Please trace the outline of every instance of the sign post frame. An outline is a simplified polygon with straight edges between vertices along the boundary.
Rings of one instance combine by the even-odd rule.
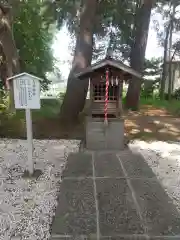
[[[27,138],[28,150],[28,170],[31,176],[33,174],[34,170],[33,152],[33,137],[32,122],[31,109],[25,109],[26,121]]]

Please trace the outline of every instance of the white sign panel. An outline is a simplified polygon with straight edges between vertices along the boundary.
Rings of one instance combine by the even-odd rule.
[[[15,108],[18,109],[40,109],[40,84],[39,79],[28,74],[23,74],[25,75],[19,75],[19,76],[14,78],[13,81],[14,94]]]

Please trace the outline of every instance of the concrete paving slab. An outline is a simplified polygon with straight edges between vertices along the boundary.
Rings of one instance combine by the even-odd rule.
[[[163,188],[159,183],[151,169],[141,155],[132,153],[129,149],[118,153],[120,157],[120,162],[116,155],[117,153],[111,152],[97,152],[93,153],[95,166],[94,171],[92,165],[92,153],[78,153],[70,155],[66,168],[64,172],[64,177],[60,189],[59,201],[52,227],[52,236],[51,240],[63,240],[67,239],[72,240],[171,240],[180,239],[180,215]],[[98,238],[97,229],[100,229],[100,238]],[[94,195],[97,190],[97,198],[95,202]]]
[[[58,206],[56,210],[56,213],[52,228],[52,234],[70,235],[74,236],[81,235],[92,235],[96,234],[97,229],[96,228],[96,213],[94,196],[93,181],[92,179],[76,180],[70,180],[64,179],[61,186],[61,191],[60,193]]]
[[[66,167],[63,174],[63,177],[87,177],[92,176],[92,154],[88,153],[74,153],[69,155]]]
[[[162,237],[158,236],[160,237],[150,237],[149,240],[179,240],[180,238],[180,236],[160,236]]]
[[[119,159],[117,157],[114,153],[95,153],[94,158],[95,156],[95,176],[98,177],[106,177],[104,176],[111,177],[124,177],[124,175],[121,167],[119,163]]]
[[[57,236],[52,236],[50,240],[67,240],[69,238]]]
[[[103,237],[99,239],[101,240],[150,240],[147,238],[148,237],[144,235],[140,236],[136,236],[133,235],[129,236],[122,236],[108,237]]]
[[[170,237],[159,237],[149,238],[149,240],[179,240],[180,239],[180,235],[179,237],[172,237],[168,236]]]
[[[98,202],[99,212],[99,218],[100,232],[102,236],[114,236],[122,234],[140,234],[144,233],[143,227],[141,223],[140,224],[140,219],[138,215],[132,198],[131,193],[128,187],[126,180],[122,179],[96,179],[97,189]]]
[[[127,173],[129,177],[142,178],[142,177],[147,178],[152,178],[154,177],[154,173],[153,173],[151,168],[148,165],[145,160],[141,155],[137,153],[133,153],[129,150],[125,151],[122,151],[124,152],[118,154]]]
[[[180,233],[180,215],[177,211],[171,200],[166,193],[158,181],[146,180],[132,180],[132,185],[136,193],[137,200],[141,209],[143,218],[145,218],[147,223],[148,231],[149,235],[158,236],[168,236],[179,235]]]
[[[53,236],[52,235],[51,240],[97,240],[97,237],[93,238],[95,237],[91,237],[79,236],[73,236],[75,237],[71,236],[65,237],[57,236]]]

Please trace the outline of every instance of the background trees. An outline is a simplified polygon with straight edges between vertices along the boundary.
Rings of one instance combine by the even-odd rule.
[[[81,15],[83,7],[89,2],[84,0],[82,7],[78,0],[74,8],[71,0],[69,0],[66,7],[67,11],[63,16],[63,6],[60,2],[60,7],[58,8],[59,16],[59,23],[66,22],[71,32],[76,35],[77,42],[78,44],[79,33],[83,31],[80,23],[78,28],[78,20],[81,24],[81,19],[83,19],[83,22],[90,23],[91,27],[91,39],[95,39],[91,43],[91,50],[88,51],[90,58],[87,58],[87,60],[91,59],[94,51],[94,56],[100,53],[102,49],[107,49],[107,44],[112,49],[118,58],[127,60],[132,63],[137,61],[131,59],[137,54],[139,44],[143,43],[142,49],[139,49],[139,53],[138,57],[142,59],[139,60],[140,68],[135,70],[139,70],[143,69],[143,64],[146,46],[145,36],[147,40],[148,28],[153,1],[145,1],[142,5],[140,1],[97,1],[89,7],[90,12],[94,14],[92,18],[91,14]],[[79,83],[77,79],[73,79],[74,60],[68,81],[67,90],[62,108],[61,114],[68,119],[74,118],[78,116],[78,114],[83,108],[88,85],[87,83]],[[72,97],[72,92],[75,92],[75,88],[79,88],[76,92],[76,101],[75,99],[73,110],[71,109]],[[83,65],[83,67],[76,69],[76,73],[89,65],[91,61],[86,61],[89,63]],[[80,47],[80,44],[78,47],[81,53],[85,50],[82,42]],[[133,89],[133,85],[131,83],[131,87],[128,92],[127,99],[131,94],[130,89]],[[138,96],[140,89],[140,83],[136,95]],[[77,46],[75,49],[74,56],[76,56],[77,52]],[[127,100],[129,107],[131,106],[130,100]],[[101,42],[101,44],[96,44],[97,42]],[[139,18],[143,15],[143,19]],[[106,54],[104,50],[102,54]],[[137,101],[138,104],[138,97],[136,97]],[[133,91],[135,96],[134,89]]]
[[[1,57],[2,59],[0,67],[1,68],[0,75],[2,86],[5,85],[6,79],[16,73],[24,71],[34,74],[44,79],[42,86],[43,88],[47,88],[48,84],[46,73],[53,71],[53,63],[54,61],[52,53],[51,47],[53,36],[53,29],[51,24],[54,24],[54,20],[47,15],[46,6],[44,2],[39,0],[33,0],[29,1],[21,0],[23,1],[15,0],[16,1],[3,2],[0,6],[0,18],[1,16],[0,25],[1,29],[0,33],[1,45]]]
[[[77,117],[80,111],[82,111],[84,106],[88,88],[88,83],[89,85],[88,79],[82,82],[75,78],[75,74],[81,71],[90,65],[92,60],[93,46],[93,38],[95,21],[98,2],[97,0],[86,0],[83,4],[79,6],[79,17],[79,28],[77,32],[76,40],[76,44],[74,53],[74,57],[71,70],[68,78],[67,89],[61,109],[61,113],[64,118],[71,120]],[[73,103],[73,111],[72,108],[72,101]]]
[[[163,68],[161,81],[160,94],[161,99],[164,99],[165,89],[165,83],[167,79],[168,73],[169,72],[171,72],[171,63],[174,58],[178,55],[179,49],[179,39],[177,39],[174,43],[173,40],[173,34],[180,31],[180,27],[179,22],[180,18],[179,17],[179,11],[178,7],[180,6],[180,2],[179,0],[176,0],[172,1],[158,1],[156,11],[160,13],[163,19],[164,25],[164,29],[162,30],[159,29],[159,25],[156,29],[158,34],[160,45],[164,47]],[[168,82],[169,87],[168,94],[170,100],[170,98],[172,94],[172,83],[171,74],[169,74],[170,78],[168,79],[169,83]],[[167,62],[169,62],[169,69],[167,69]],[[155,23],[157,24],[156,27],[159,23]]]
[[[1,53],[0,70],[1,84],[5,86],[6,78],[20,71],[27,71],[44,79],[43,84],[44,90],[48,85],[47,72],[53,72],[55,60],[52,55],[51,46],[55,27],[61,28],[65,23],[69,31],[76,41],[72,66],[67,83],[67,91],[61,109],[61,117],[68,119],[75,119],[83,109],[85,102],[88,85],[88,80],[83,82],[75,78],[75,74],[90,65],[92,60],[104,57],[108,49],[113,50],[114,57],[127,62],[135,69],[143,74],[145,65],[145,54],[151,13],[155,11],[160,13],[164,20],[164,29],[160,30],[156,21],[156,27],[160,42],[164,49],[164,64],[168,59],[172,60],[179,52],[180,48],[179,40],[173,43],[172,38],[174,31],[179,31],[180,27],[179,22],[178,7],[180,4],[179,0],[170,1],[154,0],[121,0],[117,1],[111,0],[105,0],[101,1],[97,0],[58,0],[54,1],[46,0],[11,0],[7,1],[0,1],[0,37],[1,41],[0,52]],[[136,81],[131,80],[129,85],[126,100],[126,107],[133,109],[138,109],[139,99],[141,87],[141,81]],[[165,81],[167,74],[167,70],[164,65],[161,82],[161,96],[163,99]],[[169,97],[171,94],[171,80],[170,78],[169,91]]]
[[[144,0],[137,6],[135,22],[134,23],[134,42],[132,46],[131,51],[130,64],[132,68],[136,70],[142,74],[143,73],[145,58],[145,54],[149,29],[150,20],[151,12],[153,5],[154,1],[152,0]],[[139,79],[134,79],[134,78],[130,81],[126,98],[126,105],[127,107],[135,110],[138,109],[141,86],[141,80]]]
[[[109,41],[102,41],[102,44],[106,45],[105,49],[112,48],[118,57],[125,60],[129,61],[131,66],[138,71],[142,73],[145,57],[145,53],[147,41],[151,12],[153,5],[153,1],[146,0],[142,1],[96,1],[96,5],[97,11],[92,11],[94,14],[95,23],[91,21],[91,24],[95,24],[94,32],[92,34],[97,41],[106,36]],[[141,82],[138,80],[138,84],[134,84],[134,81],[131,81],[129,86],[127,95],[126,99],[127,107],[132,108],[137,108],[140,92]],[[79,91],[77,97],[78,95],[79,103],[74,105],[74,109],[70,112],[76,117],[81,110],[84,105],[85,97],[84,93],[86,93],[88,85],[86,83],[85,88],[82,83],[78,84],[78,80],[72,79],[72,82],[76,83]],[[70,102],[68,105],[65,96],[65,100],[63,105],[63,109],[70,109]],[[75,85],[70,86],[68,81],[67,91],[66,96],[68,96],[69,89],[73,86],[72,88],[75,89]],[[66,114],[62,111],[61,113],[71,119],[70,115]],[[93,44],[92,43],[91,50],[96,49],[97,53],[99,48],[93,48]],[[86,13],[86,22],[89,17]],[[86,4],[89,1],[85,1]]]
[[[11,7],[12,6],[5,1],[1,1],[0,4],[0,43],[1,41],[0,47],[1,63],[0,61],[1,79],[1,86],[5,86],[7,78],[12,76],[14,72],[15,73],[19,72],[19,61],[18,54],[15,41],[14,39],[13,30],[13,13]]]
[[[48,80],[46,76],[46,72],[53,72],[53,63],[54,61],[52,53],[51,47],[53,36],[53,29],[49,20],[44,11],[44,6],[41,1],[33,0],[31,1],[23,1],[19,3],[19,7],[16,11],[16,15],[14,25],[14,36],[19,54],[19,59],[20,67],[21,71],[25,71],[36,75],[44,80],[42,84],[43,88],[47,88]]]

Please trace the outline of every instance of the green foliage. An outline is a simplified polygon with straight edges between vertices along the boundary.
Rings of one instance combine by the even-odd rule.
[[[147,59],[145,60],[144,71],[144,76],[147,77],[152,80],[156,80],[158,78],[162,71],[162,59],[160,58],[152,58],[151,60]]]
[[[153,97],[157,98],[158,96],[156,92],[154,91],[157,90],[157,92],[159,88],[158,84],[159,85],[156,81],[153,82],[149,80],[145,81],[142,85],[141,92],[141,97],[146,99],[149,98],[155,98]]]
[[[63,101],[64,100],[65,92],[61,92],[60,91],[59,96],[60,101]]]
[[[96,60],[105,56],[107,48],[111,48],[114,52],[114,56],[118,59],[125,60],[130,60],[131,47],[134,43],[135,19],[137,11],[140,6],[142,1],[138,0],[115,1],[113,0],[104,0],[99,2],[97,13],[97,18],[94,31],[94,42],[96,43],[93,50],[93,59]],[[80,13],[82,9],[82,5],[83,1],[77,0],[76,1],[72,0],[60,0],[49,3],[49,10],[51,13],[52,9],[56,9],[55,17],[58,21],[58,27],[61,28],[65,22],[71,34],[76,35],[78,30]]]
[[[134,42],[135,23],[135,19],[137,11],[140,6],[142,1],[138,0],[115,1],[113,0],[102,0],[104,1],[99,1],[99,5],[97,11],[97,18],[94,33],[94,38],[96,43],[93,50],[94,54],[93,59],[104,57],[106,48],[110,47],[114,52],[115,57],[124,60],[129,60],[130,56],[131,48]],[[51,2],[47,0],[49,8],[49,12],[56,11],[55,17],[58,21],[58,27],[61,28],[65,23],[69,30],[75,36],[78,30],[80,12],[81,10],[83,1],[77,0],[76,1],[72,0],[60,0]],[[169,17],[170,11],[167,5],[172,1],[164,0],[158,0],[154,6],[156,9],[156,11],[162,14],[164,18],[165,24],[169,21]],[[164,35],[160,28],[160,24],[156,20],[155,24],[162,44]],[[173,0],[172,2],[177,5],[179,4],[180,0]],[[176,26],[180,25],[179,24],[178,16],[176,16]]]
[[[141,97],[146,98],[151,98],[155,97],[157,98],[159,94],[160,74],[161,76],[162,68],[162,59],[160,58],[153,58],[149,60],[146,59],[144,69],[144,78],[145,80],[142,85],[141,92]]]
[[[179,88],[176,90],[175,91],[172,97],[177,100],[180,100],[180,88]]]
[[[178,0],[158,0],[156,6],[156,12],[160,13],[162,17],[164,26],[164,28],[163,30],[161,26],[162,22],[161,23],[158,21],[154,21],[154,26],[157,32],[158,39],[161,46],[164,46],[165,36],[166,38],[166,33],[171,21],[173,22],[173,29],[170,31],[174,32],[172,33],[180,31],[180,18],[179,11],[180,1]],[[173,44],[172,49],[172,53],[173,57],[174,57],[176,53],[180,52],[180,46],[179,39],[177,39],[177,41]],[[173,8],[175,8],[175,14],[173,14]]]
[[[134,25],[134,20],[136,12],[136,7],[138,6],[139,0],[113,1],[115,0],[104,0],[99,2],[97,13],[97,18],[95,26],[94,33],[95,42],[98,43],[94,48],[94,59],[97,59],[99,55],[104,55],[109,39],[110,34],[111,41],[110,46],[115,52],[116,57],[119,58],[128,59],[130,54],[130,47],[133,43],[134,39],[133,37]],[[72,35],[76,35],[79,25],[79,19],[83,1],[77,0],[76,1],[72,0],[60,0],[56,1],[50,2],[48,4],[49,11],[52,12],[56,9],[55,19],[58,21],[58,27],[61,28],[65,23],[69,31]]]
[[[112,50],[114,54],[112,55],[116,58],[122,60],[128,60],[129,62],[130,57],[131,47],[134,41],[134,27],[136,11],[136,1],[110,1],[101,1],[98,13],[98,16],[101,16],[101,20],[103,28],[103,32],[104,32],[106,37],[104,40],[104,36],[99,34],[95,34],[100,38],[101,42],[95,50],[95,56],[99,54],[105,54],[105,51],[107,48]]]
[[[16,10],[16,15],[14,25],[14,35],[16,43],[17,49],[19,50],[20,62],[20,67],[22,72],[25,71],[44,79],[42,86],[45,90],[47,87],[48,81],[46,77],[46,73],[53,71],[53,58],[52,53],[51,46],[53,35],[49,29],[49,25],[50,21],[48,15],[46,21],[46,17],[43,6],[42,1],[38,0],[34,0],[28,1],[24,0],[19,2],[19,6]]]
[[[34,119],[45,118],[54,118],[52,117],[56,118],[58,116],[59,112],[59,108],[62,102],[58,99],[42,99],[41,102],[41,109],[39,110],[35,110],[32,115]]]
[[[0,137],[23,138],[26,137],[26,128],[25,115],[25,111],[23,110],[17,110],[16,114],[11,114],[5,109],[7,108],[4,108],[0,110]],[[59,107],[61,103],[60,100],[56,99],[42,99],[41,102],[41,109],[32,111],[32,118],[34,124],[40,120],[55,119],[58,119]]]
[[[6,94],[8,93],[2,90],[0,90],[0,114],[8,111],[9,107],[9,103],[10,103],[8,94]]]

